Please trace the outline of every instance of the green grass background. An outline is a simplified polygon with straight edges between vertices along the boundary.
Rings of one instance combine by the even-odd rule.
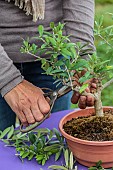
[[[106,13],[113,13],[113,0],[95,0],[95,20],[99,18],[100,18],[101,15],[104,15],[104,20],[103,25],[104,27],[108,26],[113,25],[113,18],[109,15]],[[104,45],[99,45],[99,42],[97,38],[95,38],[95,45],[97,49],[98,55],[102,57],[104,59],[109,59],[111,60],[111,64],[113,64],[113,50],[108,53],[106,53],[106,46]],[[110,85],[110,86],[103,91],[102,96],[102,101],[104,106],[108,105],[109,106],[113,106],[113,84]],[[72,103],[71,108],[79,107],[77,105],[73,105]]]

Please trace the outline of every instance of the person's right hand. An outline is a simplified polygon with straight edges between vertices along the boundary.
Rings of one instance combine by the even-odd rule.
[[[43,119],[44,114],[47,114],[49,112],[50,108],[50,107],[49,103],[48,103],[43,95],[43,91],[39,88],[37,87],[25,80],[24,80],[14,88],[4,96],[4,98],[13,111],[15,112],[17,116],[20,120],[23,125],[26,126],[29,124],[36,123],[34,122],[39,121]]]

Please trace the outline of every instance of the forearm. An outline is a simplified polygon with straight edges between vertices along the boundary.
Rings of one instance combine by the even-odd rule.
[[[63,7],[64,17],[64,21],[66,24],[66,33],[67,35],[71,35],[70,38],[72,42],[82,42],[84,45],[84,43],[88,43],[90,44],[86,47],[88,48],[92,48],[91,52],[95,51],[94,40],[93,32],[94,24],[94,0],[63,0]]]
[[[4,50],[4,49],[1,45],[0,43],[0,91],[2,96],[3,96],[18,84],[21,82],[22,82],[23,78],[19,70],[17,70],[17,68],[13,65],[13,61],[9,58]]]

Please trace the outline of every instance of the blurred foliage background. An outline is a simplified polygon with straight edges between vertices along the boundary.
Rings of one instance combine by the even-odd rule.
[[[95,20],[98,20],[102,15],[104,16],[103,27],[107,27],[108,26],[113,25],[113,17],[107,13],[113,13],[113,0],[95,0]],[[97,37],[95,37],[95,44],[98,54],[98,56],[102,57],[104,60],[104,58],[109,60],[110,58],[111,63],[109,63],[113,65],[113,50],[112,50],[109,52],[107,52],[106,47],[106,45],[102,45]],[[113,84],[110,85],[110,86],[103,91],[102,96],[103,105],[106,106],[113,106]],[[72,108],[79,107],[76,105],[72,105]]]
[[[113,20],[112,16],[107,13],[113,13],[113,0],[95,0],[95,20],[99,20],[97,19],[100,18],[101,15],[104,15],[104,19],[103,24],[104,27],[108,26],[113,25]],[[106,45],[100,45],[98,40],[99,39],[95,37],[95,44],[97,49],[98,55],[102,57],[104,60],[104,58],[106,59],[110,59],[111,61],[110,65],[111,64],[113,64],[113,50],[111,50],[108,54],[106,50]],[[102,96],[103,105],[113,106],[113,84],[110,85],[110,86],[103,91]]]

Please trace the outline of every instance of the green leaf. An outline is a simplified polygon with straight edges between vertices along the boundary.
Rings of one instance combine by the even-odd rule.
[[[102,165],[102,161],[100,160],[96,163],[96,167],[100,167]]]
[[[88,168],[88,170],[97,170],[97,168],[95,167],[92,167]]]
[[[69,161],[68,163],[69,159],[69,152],[67,148],[64,152],[64,155],[66,167],[70,166],[69,165]]]
[[[42,36],[44,31],[44,29],[43,25],[39,25],[38,28],[39,35]]]
[[[106,66],[107,71],[108,70],[112,70],[113,68],[113,66],[109,65],[110,66]]]
[[[53,74],[54,72],[53,70],[52,72],[52,67],[48,67],[46,71],[46,74]],[[47,64],[47,63],[46,62],[46,64]],[[55,69],[55,71],[56,71],[56,70]]]
[[[21,158],[23,154],[24,156],[25,151],[23,150],[21,151],[20,152],[20,153]]]
[[[2,139],[3,142],[7,144],[10,144],[8,140],[4,139]]]
[[[52,139],[53,135],[53,131],[51,130],[49,135],[49,139]]]
[[[50,65],[47,61],[45,64],[41,66],[46,72],[47,70],[48,69]],[[48,73],[48,72],[47,71],[47,73]]]
[[[81,68],[82,66],[82,70],[84,68],[88,68],[89,67],[88,63],[89,62],[83,59],[79,59],[81,60],[77,60],[76,64],[73,66],[72,70],[76,70]]]
[[[90,72],[87,71],[84,76],[84,77],[88,78],[90,76]]]
[[[14,128],[13,125],[12,125],[10,130],[7,136],[7,137],[9,140],[12,136],[14,132]]]
[[[41,58],[43,59],[41,61],[43,67],[46,63],[47,62],[45,58]]]
[[[45,165],[46,161],[46,159],[43,159],[42,161],[42,165]]]
[[[59,131],[55,128],[53,128],[53,130],[58,140],[60,141],[60,135]]]
[[[26,158],[29,154],[29,152],[25,152],[22,156],[22,159]]]
[[[75,43],[67,43],[66,47],[69,48],[76,46],[75,45]]]
[[[65,63],[61,60],[59,60],[53,65],[58,66],[63,66],[64,64]]]
[[[34,135],[32,131],[31,133],[28,134],[30,142],[33,144],[35,143],[36,139],[35,133]]]
[[[70,68],[70,60],[67,60],[65,63],[65,65],[68,67],[66,68]]]
[[[57,161],[58,160],[60,156],[62,151],[60,149],[59,152],[58,151],[55,155],[55,161]]]
[[[28,159],[29,160],[31,160],[33,158],[34,154],[35,153],[30,153]]]
[[[28,47],[29,43],[27,40],[24,40],[23,43],[25,46],[26,47]]]
[[[99,25],[101,26],[103,23],[104,16],[102,14],[101,17],[99,19]]]
[[[87,81],[89,79],[83,76],[79,79],[80,84],[81,83],[83,83]]]
[[[79,80],[80,83],[83,83],[91,78],[92,78],[93,75],[90,75],[90,72],[87,71]]]
[[[44,156],[45,155],[36,155],[36,160],[38,161],[43,160]]]
[[[83,84],[80,88],[79,92],[81,93],[85,91],[85,90],[88,86],[88,84]]]
[[[50,72],[53,74],[58,73],[60,73],[65,70],[60,69],[57,69]]]
[[[20,132],[16,135],[17,139],[18,137],[19,139],[22,134],[22,132]]]
[[[73,163],[74,165],[73,159],[73,155],[71,151],[70,156],[70,162],[69,166],[70,164],[70,169],[72,170],[73,168]]]
[[[0,139],[4,138],[6,134],[10,131],[11,127],[6,128],[2,133],[1,132]]]
[[[72,55],[71,55],[73,59],[75,59],[77,55],[75,48],[76,47],[71,47],[70,50]]]
[[[56,42],[54,38],[50,37],[48,37],[52,45],[55,46],[56,44]]]
[[[63,48],[61,51],[62,55],[65,56],[71,56],[71,52],[66,49],[67,48]]]
[[[68,170],[68,169],[62,166],[56,165],[52,165],[48,167],[49,169],[58,170]]]
[[[56,149],[57,148],[58,149],[59,148],[59,144],[52,144],[54,145],[46,146],[44,149],[44,151],[52,151],[52,149]]]
[[[37,45],[33,43],[32,46],[32,53],[35,54],[38,52],[37,47]]]
[[[50,24],[50,28],[54,29],[53,28],[55,27],[54,22],[51,22]]]

